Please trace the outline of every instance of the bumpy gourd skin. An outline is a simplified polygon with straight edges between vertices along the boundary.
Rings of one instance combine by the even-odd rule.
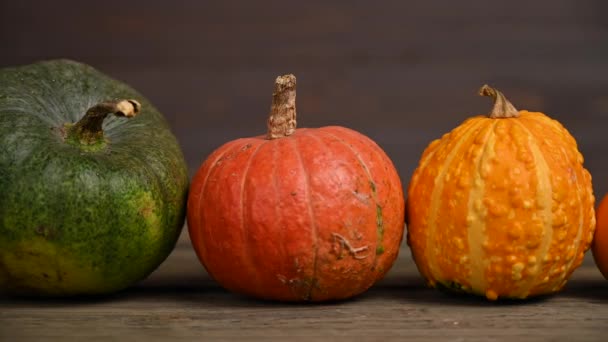
[[[60,60],[0,70],[0,289],[22,294],[43,295],[67,295],[108,293],[124,288],[147,276],[166,258],[174,246],[184,221],[188,182],[187,169],[181,152],[162,115],[141,95],[129,87],[105,76],[89,66],[66,60]],[[65,124],[78,121],[90,107],[103,101],[118,98],[134,98],[142,104],[141,114],[132,119],[108,117],[103,126],[106,143],[93,151],[66,143],[64,139]]]
[[[574,139],[562,125],[541,113],[521,111],[518,118],[494,119],[482,116],[471,118],[448,134],[430,144],[425,151],[408,187],[408,241],[418,268],[430,285],[483,295],[492,300],[499,298],[520,298],[557,292],[563,287],[574,270],[581,264],[585,251],[589,248],[595,227],[594,200],[590,174],[583,166],[583,158]]]

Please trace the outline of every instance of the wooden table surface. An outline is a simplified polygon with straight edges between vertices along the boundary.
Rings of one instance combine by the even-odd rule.
[[[325,340],[383,340],[518,341],[558,340],[571,341],[605,341],[608,330],[608,282],[601,276],[589,254],[585,262],[574,274],[564,291],[557,295],[523,302],[505,302],[491,303],[476,297],[450,295],[424,287],[405,243],[397,262],[387,277],[366,293],[352,300],[321,304],[290,304],[259,301],[229,293],[214,283],[198,263],[185,230],[175,250],[160,268],[146,280],[130,289],[108,297],[92,299],[46,300],[20,299],[0,296],[0,341],[32,341],[65,340],[86,341],[109,340],[149,341],[160,340],[274,340],[321,338]]]

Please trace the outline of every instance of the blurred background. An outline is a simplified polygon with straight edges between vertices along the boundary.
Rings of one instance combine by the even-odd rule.
[[[359,131],[377,141],[394,161],[405,188],[425,146],[472,115],[487,113],[491,107],[490,100],[475,94],[484,82],[501,89],[519,109],[542,111],[563,123],[575,137],[593,175],[597,199],[608,191],[608,2],[600,0],[519,0],[491,2],[479,0],[451,2],[435,0],[417,1],[120,1],[0,1],[0,67],[62,57],[83,61],[137,88],[164,113],[183,148],[192,174],[213,149],[234,138],[263,134],[275,76],[293,72],[298,78],[298,125],[310,127],[339,124]]]

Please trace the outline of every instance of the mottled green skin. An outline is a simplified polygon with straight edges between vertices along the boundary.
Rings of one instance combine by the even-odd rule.
[[[143,97],[133,89],[102,74],[89,66],[65,59],[0,70],[0,291],[37,295],[70,295],[108,293],[123,289],[144,278],[157,268],[173,249],[184,222],[188,180],[186,165],[178,144],[161,114]],[[112,99],[135,99],[142,104],[141,112],[134,118],[117,118],[110,114],[104,122],[105,146],[95,152],[66,143],[63,137],[64,124],[78,121],[90,107],[100,102]]]

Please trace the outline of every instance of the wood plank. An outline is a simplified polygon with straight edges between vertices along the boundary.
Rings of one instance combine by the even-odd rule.
[[[565,291],[558,295],[522,302],[490,303],[475,297],[450,295],[424,287],[408,251],[404,247],[395,266],[384,280],[366,293],[352,300],[331,303],[307,305],[275,303],[255,300],[226,292],[209,279],[196,259],[185,234],[175,251],[163,265],[148,279],[132,289],[105,298],[62,300],[29,300],[0,297],[0,336],[12,341],[64,340],[66,336],[76,340],[116,338],[140,341],[170,339],[187,340],[197,338],[259,340],[293,338],[300,340],[312,337],[323,337],[330,340],[347,338],[428,340],[433,339],[450,340],[455,339],[509,341],[515,339],[524,341],[574,339],[584,341],[599,341],[608,331],[608,284],[599,273],[590,259],[574,274]]]

